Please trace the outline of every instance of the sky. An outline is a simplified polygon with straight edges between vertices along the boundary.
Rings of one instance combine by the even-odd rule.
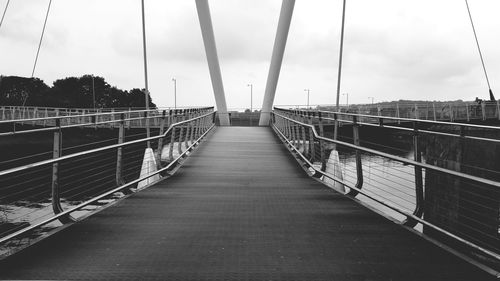
[[[488,90],[464,1],[456,0],[347,0],[343,65],[341,87],[341,104],[365,103],[387,101],[403,99],[416,100],[473,100],[477,97],[488,99]],[[35,75],[50,85],[57,79],[88,74],[103,76],[108,83],[121,89],[144,88],[144,78],[140,0],[53,0]],[[149,89],[154,102],[161,107],[174,106],[173,77],[177,80],[177,106],[215,105],[212,87],[194,0],[145,0]],[[253,109],[261,108],[281,4],[281,0],[209,0],[228,109],[240,110],[250,107],[250,88],[247,84],[253,84]],[[334,104],[336,97],[338,58],[339,53],[342,0],[296,0],[295,7],[275,98],[275,105],[306,105],[308,93],[303,89],[310,89],[310,104]],[[11,0],[0,31],[0,75],[30,76],[49,0]],[[468,0],[493,91],[500,98],[500,16],[500,0]],[[0,8],[2,12],[8,0],[0,0]]]

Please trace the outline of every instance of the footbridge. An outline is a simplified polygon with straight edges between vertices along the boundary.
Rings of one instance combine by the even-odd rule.
[[[77,129],[62,126],[25,128],[23,132],[3,131],[2,139],[30,135],[30,139],[48,137],[53,146],[49,154],[40,153],[2,162],[4,169],[0,172],[2,209],[0,279],[136,279],[290,280],[496,280],[499,267],[498,228],[499,182],[495,172],[473,168],[464,146],[484,144],[498,145],[498,128],[471,124],[412,120],[414,127],[382,122],[367,122],[366,117],[348,113],[334,113],[276,108],[272,111],[269,126],[251,127],[215,126],[216,112],[209,108],[178,110],[176,118],[160,113],[159,128],[152,130],[150,137],[125,125],[128,119],[116,120],[118,128],[96,129],[94,124],[85,124]],[[396,138],[408,138],[408,152],[387,149],[364,129],[396,132]],[[436,145],[441,138],[458,152],[460,159],[436,158],[428,143]],[[72,137],[85,135],[86,126],[96,134],[101,130],[110,131],[97,141],[75,144]],[[337,141],[331,137],[336,126],[339,131]],[[7,119],[2,125],[19,121]],[[148,114],[142,118],[159,118]]]
[[[345,0],[343,4],[336,105],[315,107],[307,106],[276,106],[274,101],[295,0],[283,0],[281,7],[262,104],[259,113],[250,112],[248,116],[231,111],[227,105],[208,0],[195,1],[216,107],[176,108],[176,81],[174,77],[174,108],[150,108],[148,81],[145,15],[143,0],[141,13],[144,72],[144,108],[96,109],[94,86],[83,87],[82,94],[92,98],[94,108],[49,108],[31,107],[36,101],[27,89],[11,89],[0,108],[0,143],[2,150],[0,161],[0,279],[13,280],[461,280],[498,280],[500,276],[500,129],[500,102],[493,96],[482,55],[479,51],[489,90],[490,101],[415,104],[381,103],[368,105],[340,105]],[[52,1],[49,1],[31,77],[35,76],[36,67]],[[249,83],[251,112],[253,86]]]

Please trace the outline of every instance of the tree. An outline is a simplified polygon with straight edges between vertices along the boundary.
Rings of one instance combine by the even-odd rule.
[[[28,106],[32,106],[78,108],[93,108],[95,103],[95,108],[127,108],[131,107],[140,108],[145,108],[145,103],[144,90],[134,89],[127,91],[122,90],[108,84],[103,77],[89,75],[85,75],[80,77],[68,77],[63,79],[59,79],[54,82],[52,87],[47,86],[43,81],[37,78],[28,78],[12,76],[5,77],[0,75],[0,105],[13,105],[20,106],[24,104]],[[156,108],[149,95],[149,103],[150,108]]]
[[[0,104],[5,105],[15,105],[19,106],[24,104],[29,105],[34,102],[38,102],[43,101],[45,96],[50,89],[41,79],[35,78],[29,78],[14,76],[1,76],[0,81]]]

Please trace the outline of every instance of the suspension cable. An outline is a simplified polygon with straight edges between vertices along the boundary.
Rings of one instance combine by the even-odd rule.
[[[472,17],[468,3],[468,2],[469,1],[465,0],[466,5],[471,24],[473,31],[477,47],[481,61],[483,69],[487,83],[489,89],[490,99],[491,100],[495,100],[490,84],[483,57],[480,47]]]
[[[0,29],[4,20],[5,15],[10,2],[10,0],[7,0],[7,1],[4,11],[2,15],[2,17],[0,21]]]
[[[43,39],[47,21],[51,5],[52,0],[49,0],[49,2],[46,14],[42,31],[36,55],[35,60],[32,71],[31,77],[35,76],[34,75],[40,50]],[[26,102],[26,98],[25,100],[24,102]],[[23,104],[24,107],[24,103]]]

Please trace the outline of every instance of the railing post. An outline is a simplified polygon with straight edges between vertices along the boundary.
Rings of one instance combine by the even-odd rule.
[[[300,128],[298,124],[296,123],[294,123],[295,129],[295,138],[296,142],[295,146],[298,150],[300,147]],[[294,120],[298,121],[299,118],[297,117],[299,116],[297,111],[295,112],[294,113],[295,116]]]
[[[413,214],[418,217],[422,217],[424,210],[424,196],[423,183],[422,168],[418,166],[414,166],[415,185],[416,201],[416,205]],[[420,150],[419,139],[418,122],[414,122],[413,125],[414,128],[413,133],[414,160],[417,162],[421,162],[421,152]],[[418,222],[412,219],[408,218],[402,223],[406,226],[410,227],[414,227]]]
[[[49,109],[45,108],[45,118],[48,118],[49,117],[48,110]],[[47,119],[44,119],[43,124],[44,128],[47,124]]]
[[[306,138],[306,128],[303,126],[301,126],[302,130],[302,137],[303,155],[306,156],[307,156],[308,152],[308,146],[306,144],[307,139]],[[306,122],[305,118],[306,119],[305,115],[302,114],[304,114],[302,111],[301,118],[301,122],[305,123]]]
[[[187,122],[185,126],[186,126],[185,142],[185,147],[187,150],[189,146],[189,142],[188,141],[190,137],[189,135],[190,133],[190,123],[192,122]],[[186,116],[185,120],[189,120],[191,117],[191,113],[190,115],[191,110],[190,109],[186,109],[185,113],[186,113],[185,117]]]
[[[400,124],[401,120],[399,120],[400,116],[400,114],[399,103],[396,103],[396,116],[398,119],[398,124]]]
[[[125,184],[125,180],[123,178],[123,148],[118,146],[117,151],[116,173],[115,181],[116,179],[116,186],[120,186]],[[123,112],[120,117],[121,117],[121,119],[119,125],[118,144],[122,144],[124,142],[125,134],[125,115]],[[121,191],[125,194],[130,194],[133,192],[128,188],[126,188]]]
[[[497,109],[497,117],[499,121],[500,119],[500,99],[496,101]]]
[[[433,107],[433,113],[434,121],[437,121],[436,112],[435,104],[434,101],[432,105]]]
[[[195,120],[190,122],[191,126],[190,140],[191,144],[192,145],[196,139],[194,135],[195,135],[196,123],[197,121]],[[196,118],[197,116],[196,112],[194,109],[192,112],[191,118]]]
[[[320,147],[320,155],[321,167],[321,171],[326,171],[326,159],[324,141],[320,139],[319,141]],[[319,132],[321,137],[324,137],[324,130],[322,114],[319,110],[318,114],[319,122]]]
[[[38,117],[38,109],[35,107],[33,111],[33,119],[39,118]],[[35,125],[37,124],[36,121],[32,121],[32,124]]]
[[[157,162],[158,169],[162,167],[161,162],[161,158],[163,147],[163,137],[162,137],[158,139],[158,145],[156,158]],[[166,110],[163,110],[161,119],[160,120],[159,135],[163,135],[164,131],[166,115]]]
[[[52,207],[54,214],[58,214],[64,211],[60,203],[59,178],[59,162],[57,162],[52,165],[51,198],[52,196]],[[59,118],[55,121],[58,128],[55,132],[54,130],[53,147],[53,159],[57,159],[57,158],[61,157],[62,151],[62,140],[61,119]],[[70,216],[66,216],[59,219],[63,224],[73,221],[73,220]]]
[[[181,154],[182,154],[182,150],[183,128],[181,124],[179,127],[179,131],[178,148],[178,153]],[[184,114],[183,110],[180,110],[180,121],[183,121],[184,119],[183,112]]]
[[[465,103],[466,110],[466,114],[467,122],[470,122],[470,120],[469,107],[467,103]]]
[[[2,106],[1,108],[2,110],[2,120],[6,120],[5,109],[6,108]]]
[[[486,119],[486,106],[485,102],[483,102],[481,103],[482,115],[482,120],[485,121]]]
[[[297,134],[296,133],[295,123],[291,121],[289,121],[290,130],[291,134],[290,141],[292,146],[297,147],[296,142],[297,138],[296,137]],[[290,114],[289,112],[288,117],[293,119],[293,117],[291,113]]]
[[[314,162],[315,152],[314,137],[313,130],[310,128],[308,128],[309,134],[309,151],[310,155],[309,159]],[[313,126],[313,121],[312,112],[310,111],[307,112],[308,116],[308,121],[309,125]]]
[[[175,144],[176,127],[172,127],[171,134],[171,140],[169,146],[169,160],[172,161],[174,160],[173,156],[174,142]],[[170,114],[172,115],[172,124],[176,123],[177,115],[177,109],[173,110],[170,110]]]
[[[363,170],[361,158],[361,153],[357,148],[355,154],[356,159],[356,163],[357,181],[355,185],[356,189],[362,189],[363,183]],[[353,116],[353,144],[357,146],[361,145],[360,144],[359,127],[357,116]],[[351,188],[347,194],[349,196],[354,197],[360,193],[356,190],[352,189]]]
[[[291,143],[292,142],[293,144],[294,132],[292,130],[293,126],[292,122],[290,120],[286,119],[284,121],[286,124],[289,136],[288,137]],[[290,114],[291,113],[288,112],[284,113],[285,116],[290,118]]]
[[[126,124],[128,129],[132,128],[131,127],[131,119],[130,121],[131,117],[131,108],[129,108],[127,115],[127,124]]]
[[[201,130],[202,122],[204,118],[200,118],[202,119],[197,119],[195,125],[195,139],[198,139],[201,135]],[[203,113],[203,111],[198,111],[198,117],[202,115]]]

